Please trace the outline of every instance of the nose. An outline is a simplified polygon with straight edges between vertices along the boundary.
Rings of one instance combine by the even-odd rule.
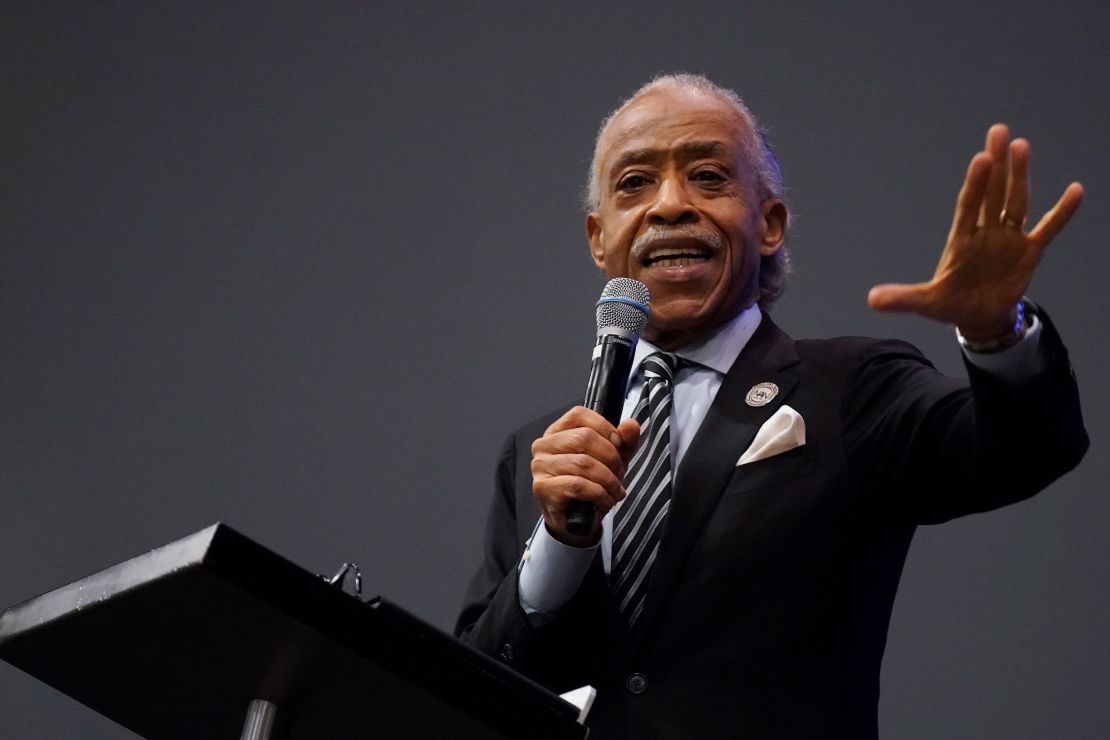
[[[660,183],[647,214],[648,221],[653,224],[670,225],[676,224],[689,223],[697,220],[697,212],[693,207],[689,200],[685,185],[685,178],[671,176],[663,178]]]

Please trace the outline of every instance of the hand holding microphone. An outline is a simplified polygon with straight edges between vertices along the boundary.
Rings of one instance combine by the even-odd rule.
[[[625,466],[635,450],[640,428],[633,420],[620,421],[636,343],[647,324],[650,298],[646,287],[637,281],[626,278],[615,278],[607,284],[597,305],[597,334],[583,406],[576,407],[555,422],[532,447],[533,489],[549,530],[556,538],[573,545],[595,544],[600,531],[598,518],[624,497],[623,476]]]

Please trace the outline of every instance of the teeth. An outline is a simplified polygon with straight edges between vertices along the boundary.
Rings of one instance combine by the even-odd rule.
[[[707,259],[707,255],[701,252],[687,249],[673,248],[668,249],[661,249],[652,253],[645,261],[646,265],[683,266],[688,265],[695,261]]]
[[[651,260],[651,264],[667,267],[674,266],[687,266],[702,259],[698,257],[682,256],[676,257],[669,257]]]
[[[670,250],[663,246],[663,249],[652,252],[652,260],[662,260],[666,257],[672,257],[678,254],[693,254],[688,250],[680,249],[680,247],[670,247]]]

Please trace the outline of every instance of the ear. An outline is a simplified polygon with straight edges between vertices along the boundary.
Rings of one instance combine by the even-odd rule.
[[[759,235],[759,251],[762,256],[771,256],[779,250],[784,242],[788,215],[786,204],[782,200],[775,198],[768,198],[761,203],[760,212]]]
[[[592,211],[586,216],[585,223],[585,228],[591,255],[598,268],[604,270],[605,266],[605,256],[603,232],[600,215],[597,211]]]

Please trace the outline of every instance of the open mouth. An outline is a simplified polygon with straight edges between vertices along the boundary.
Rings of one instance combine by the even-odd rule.
[[[636,238],[631,248],[631,256],[645,269],[666,270],[673,278],[692,277],[697,267],[709,262],[727,246],[719,234],[712,230],[698,225],[684,225],[669,227],[653,225]]]
[[[646,267],[656,266],[665,267],[683,267],[702,263],[709,260],[712,255],[711,250],[690,246],[681,247],[666,247],[653,249],[641,259],[641,264]]]

